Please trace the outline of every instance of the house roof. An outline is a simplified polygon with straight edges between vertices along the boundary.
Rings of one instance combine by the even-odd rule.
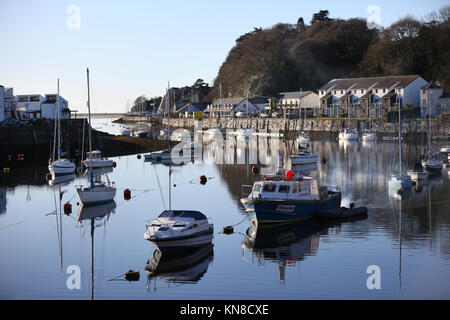
[[[396,93],[393,89],[393,91],[391,91],[384,95],[382,98],[390,98],[396,95]]]
[[[204,111],[207,107],[207,103],[203,103],[193,102],[194,103],[189,103],[176,111],[183,112],[200,112]]]
[[[215,99],[212,104],[215,105],[220,105],[218,104],[225,105],[238,105],[241,101],[245,99],[246,98],[223,98],[221,99]]]
[[[321,98],[322,99],[327,99],[327,100],[331,98],[333,95],[330,93],[326,95]]]
[[[438,85],[433,82],[431,82],[421,88],[422,89],[442,89],[442,87]]]
[[[395,85],[399,87],[404,88],[413,81],[420,77],[419,75],[408,75],[406,76],[399,76],[377,77],[355,78],[348,78],[334,79],[329,82],[320,88],[319,90],[338,90],[347,89],[351,87],[353,89],[363,89],[371,87],[380,88],[389,88]]]
[[[365,99],[369,98],[374,95],[373,92],[372,93],[371,91],[367,93],[360,97],[362,98],[359,99]]]
[[[302,98],[312,93],[314,91],[298,91],[296,92],[281,92],[279,95],[279,99],[297,99],[300,97]]]

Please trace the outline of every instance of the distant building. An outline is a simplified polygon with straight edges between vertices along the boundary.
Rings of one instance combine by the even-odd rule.
[[[264,113],[266,104],[268,101],[268,99],[263,97],[253,97],[246,99],[248,98],[243,99],[240,103],[237,104],[233,111],[235,115],[238,112],[249,115],[254,114]]]
[[[5,89],[1,84],[0,86],[0,121],[3,121],[5,118],[5,110],[4,93]]]
[[[439,114],[450,112],[450,92],[444,92],[442,87],[434,83],[431,82],[424,86],[420,90],[420,97],[421,105],[420,103],[421,113],[421,117],[427,117],[429,114],[429,109],[431,106],[431,112],[432,118],[441,115]]]
[[[218,99],[214,100],[212,104],[207,105],[207,107],[204,112],[210,117],[214,118],[223,117],[232,117],[233,115],[233,111],[238,104],[242,102],[245,98],[225,98],[221,99]]]
[[[420,89],[428,83],[418,75],[410,75],[408,76],[372,77],[366,78],[354,78],[334,79],[319,89],[320,109],[321,114],[330,117],[339,117],[346,116],[359,118],[360,117],[384,117],[388,112],[396,109],[398,105],[405,107],[409,106],[416,107],[420,107]]]
[[[186,118],[192,118],[195,111],[196,112],[203,112],[206,110],[208,103],[196,102],[190,102],[192,103],[187,103],[177,110],[178,113]]]
[[[23,120],[30,119],[36,119],[41,118],[41,104],[45,99],[42,95],[38,94],[31,94],[29,95],[18,95],[17,97],[16,110],[18,118]]]
[[[46,94],[45,99],[41,104],[41,117],[48,119],[55,119],[57,116],[57,94]],[[68,101],[60,96],[59,99],[59,110],[61,119],[69,119],[71,116],[70,110],[68,106]]]
[[[5,117],[6,119],[11,118],[15,116],[16,104],[17,102],[13,92],[13,88],[4,88],[4,101],[5,113]]]
[[[302,113],[306,111],[309,115],[318,116],[320,112],[320,108],[319,95],[314,91],[299,91],[297,92],[283,92],[279,94],[279,101],[278,105],[280,110],[283,114],[287,114],[292,111],[298,111],[301,107]]]

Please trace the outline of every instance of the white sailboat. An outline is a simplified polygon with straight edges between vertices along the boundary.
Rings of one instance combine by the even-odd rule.
[[[99,204],[108,202],[113,200],[115,196],[116,192],[116,188],[112,186],[108,178],[108,184],[103,183],[99,177],[94,180],[93,172],[90,166],[90,187],[78,186],[77,188],[77,192],[81,202],[84,206]],[[88,97],[88,101],[89,129],[89,148],[90,160],[92,164],[92,161],[91,121],[90,110],[90,99],[89,76],[89,69],[87,69],[87,77]]]
[[[397,103],[399,122],[399,171],[392,174],[388,182],[389,188],[393,190],[397,190],[410,189],[412,188],[412,182],[411,177],[407,174],[403,173],[402,166],[402,141],[401,118],[401,106],[397,97]]]
[[[358,139],[358,135],[354,132],[350,131],[347,127],[346,129],[341,130],[339,134],[339,140],[354,140]]]
[[[306,145],[310,143],[310,139],[308,135],[303,131],[302,131],[297,138],[297,143],[302,145]],[[301,103],[302,93],[302,89],[300,90],[299,103],[299,119],[301,116]],[[305,108],[304,115],[303,124],[305,123],[306,119],[306,110]]]
[[[427,100],[428,108],[428,115],[429,113],[428,121],[427,140],[428,138],[427,149],[427,153],[426,157],[422,162],[422,166],[431,174],[438,175],[442,174],[443,165],[443,161],[440,160],[435,158],[431,149],[431,106],[430,99],[429,96]]]
[[[52,158],[48,167],[50,173],[54,176],[59,175],[70,174],[74,173],[76,165],[67,159],[62,158],[61,156],[63,153],[61,149],[61,133],[60,110],[59,87],[59,78],[57,84],[57,98],[56,103],[57,113],[55,117],[55,124],[54,139],[53,154]],[[58,153],[57,160],[55,154],[56,141],[57,140],[58,149]]]

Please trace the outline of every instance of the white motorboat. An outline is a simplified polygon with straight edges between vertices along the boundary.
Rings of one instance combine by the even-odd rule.
[[[76,188],[79,197],[82,204],[86,206],[99,204],[108,202],[113,200],[116,193],[116,189],[113,185],[114,183],[111,184],[108,178],[108,184],[103,183],[100,176],[94,178],[93,172],[93,168],[89,166],[90,178],[90,187],[78,186]],[[91,164],[93,160],[91,130],[90,102],[89,75],[89,69],[87,69],[88,106],[89,128],[89,158]]]
[[[365,141],[375,141],[376,139],[376,134],[369,131],[365,131],[362,135],[362,140]]]
[[[306,145],[310,143],[310,139],[306,133],[305,132],[301,132],[297,138],[297,143],[304,145]]]
[[[440,149],[440,152],[444,154],[450,154],[450,147],[444,147]]]
[[[296,153],[291,155],[290,157],[291,163],[293,166],[297,165],[312,164],[316,164],[318,161],[318,155],[316,154],[312,154],[305,148],[299,147],[299,151]]]
[[[347,127],[346,129],[340,131],[339,135],[339,139],[342,140],[354,140],[358,139],[358,135],[354,132],[350,131]]]
[[[155,219],[151,223],[147,222],[144,238],[155,243],[160,250],[172,250],[181,247],[185,248],[190,247],[197,247],[205,244],[211,241],[213,233],[213,224],[209,223],[208,218],[202,213],[198,211],[186,210],[165,210]]]
[[[95,150],[91,152],[87,152],[87,155],[86,160],[83,161],[83,163],[86,167],[91,168],[93,168],[112,167],[113,163],[113,160],[109,160],[108,158],[104,157],[102,157],[101,152],[102,151],[96,150]]]
[[[55,117],[54,143],[53,148],[53,155],[51,160],[49,160],[49,164],[48,168],[52,176],[57,175],[61,175],[74,173],[76,167],[74,163],[67,159],[62,158],[63,153],[61,149],[61,133],[60,110],[59,87],[59,78],[57,84],[57,99],[56,103],[57,107],[57,113]],[[57,157],[55,156],[56,146],[57,144],[58,148],[58,153]]]

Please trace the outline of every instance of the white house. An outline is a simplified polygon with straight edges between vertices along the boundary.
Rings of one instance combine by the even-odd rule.
[[[16,110],[20,119],[36,119],[41,118],[41,104],[44,100],[43,96],[39,94],[32,94],[30,95],[18,95],[17,97]]]
[[[299,91],[297,92],[283,92],[279,94],[279,107],[283,112],[287,112],[301,108],[303,113],[305,110],[317,116],[319,114],[320,102],[317,92],[313,91]]]
[[[420,97],[421,105],[420,103],[421,113],[421,117],[425,117],[429,115],[428,111],[431,106],[431,114],[433,118],[445,112],[450,112],[450,92],[444,92],[443,88],[434,83],[430,82],[430,83],[424,86],[420,90]]]
[[[321,113],[329,117],[349,116],[352,117],[382,117],[388,112],[395,109],[399,105],[402,107],[420,107],[420,89],[428,83],[421,77],[417,75],[409,75],[407,76],[371,77],[365,78],[353,78],[333,79],[319,89],[319,96]]]
[[[239,102],[235,107],[233,111],[234,113],[235,114],[239,112],[245,114],[251,115],[252,114],[260,113],[265,111],[265,107],[268,100],[267,98],[261,97],[253,97],[251,98],[246,98]]]
[[[1,84],[0,86],[0,121],[3,121],[5,118],[5,110],[4,93],[4,88]]]
[[[57,107],[56,109],[57,101],[57,94],[46,94],[45,99],[41,104],[41,117],[48,119],[55,119],[57,116]],[[70,110],[68,106],[68,101],[60,96],[59,99],[59,110],[61,119],[70,119]]]
[[[207,107],[204,111],[204,113],[208,115],[210,117],[231,117],[236,106],[244,100],[244,98],[225,98],[221,99],[218,99],[214,100],[212,104],[207,105]]]

